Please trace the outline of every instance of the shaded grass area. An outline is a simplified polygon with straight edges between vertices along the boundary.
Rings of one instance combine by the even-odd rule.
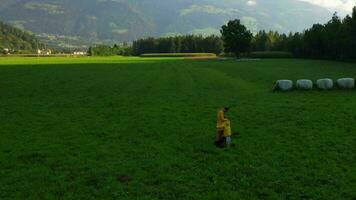
[[[256,58],[293,58],[293,54],[289,52],[283,51],[256,51],[248,54],[249,57]]]
[[[49,58],[45,60],[26,59],[8,60],[0,65],[0,177],[0,199],[220,199],[356,199],[356,148],[356,91],[319,91],[279,93],[271,93],[270,88],[276,79],[286,78],[295,80],[301,78],[316,79],[326,77],[336,78],[356,76],[356,68],[354,64],[321,61],[299,60],[266,60],[246,62],[226,61],[194,61],[172,59],[100,58],[94,60]],[[234,148],[219,150],[212,145],[214,140],[216,110],[223,105],[233,105],[230,115],[234,129],[242,133],[233,139]]]
[[[215,58],[217,55],[213,53],[152,53],[148,54],[141,54],[140,57],[144,57],[149,58],[149,57],[153,58],[174,57],[205,57],[209,58],[210,57]]]

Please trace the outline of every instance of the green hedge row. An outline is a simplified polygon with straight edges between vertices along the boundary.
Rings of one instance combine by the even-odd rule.
[[[216,54],[212,53],[153,53],[151,54],[142,54],[139,56],[144,57],[216,57]]]
[[[0,53],[0,57],[84,57],[87,55],[81,55],[65,54],[54,54],[46,55],[30,54],[18,54],[2,55]]]

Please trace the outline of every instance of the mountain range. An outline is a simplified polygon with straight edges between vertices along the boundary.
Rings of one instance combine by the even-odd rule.
[[[60,39],[68,44],[76,42],[80,43],[109,42],[118,42],[131,41],[138,38],[150,36],[162,36],[191,33],[198,34],[218,34],[221,26],[229,20],[239,18],[251,31],[256,32],[261,29],[274,30],[281,32],[301,31],[315,23],[323,23],[332,17],[332,12],[322,7],[297,0],[79,0],[0,0],[0,19],[19,28],[28,30],[49,41]]]

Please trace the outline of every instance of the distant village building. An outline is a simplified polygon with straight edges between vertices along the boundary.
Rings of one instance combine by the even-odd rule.
[[[3,54],[8,55],[10,54],[10,49],[8,48],[4,48],[3,50]]]
[[[51,49],[38,49],[37,51],[38,55],[51,55],[52,53]]]

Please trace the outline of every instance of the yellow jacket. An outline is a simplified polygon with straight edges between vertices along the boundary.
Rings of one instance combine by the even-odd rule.
[[[227,121],[226,117],[225,119],[224,111],[222,109],[218,111],[217,116],[217,129],[224,129],[224,125],[225,121]]]
[[[219,130],[223,130],[223,136],[228,137],[230,137],[232,135],[230,122],[226,117],[225,119],[225,115],[223,109],[222,109],[218,111],[217,116],[217,129]]]

